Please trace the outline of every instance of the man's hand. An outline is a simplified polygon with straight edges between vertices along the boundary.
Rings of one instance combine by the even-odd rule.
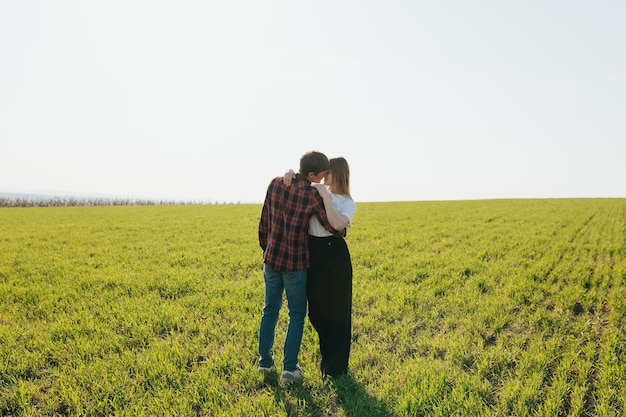
[[[315,187],[323,198],[325,196],[330,196],[330,194],[327,187],[322,183],[312,183],[311,186]]]

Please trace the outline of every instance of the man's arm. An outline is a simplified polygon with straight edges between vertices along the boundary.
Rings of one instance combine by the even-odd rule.
[[[330,222],[327,213],[325,209],[324,201],[321,195],[317,191],[313,198],[314,204],[314,208],[313,212],[317,216],[320,223],[327,231],[336,235],[343,235],[343,229],[336,230]],[[330,203],[332,207],[332,202],[330,202]]]
[[[347,216],[340,214],[335,206],[332,201],[331,195],[325,185],[321,184],[312,184],[316,188],[323,199],[325,210],[330,224],[335,230],[340,231],[344,229],[350,225],[350,220]]]
[[[259,244],[264,252],[267,247],[267,242],[269,231],[269,198],[270,188],[268,188],[262,211],[259,222],[258,228],[258,232]]]

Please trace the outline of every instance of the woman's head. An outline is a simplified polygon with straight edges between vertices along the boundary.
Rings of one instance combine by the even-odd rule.
[[[331,192],[338,194],[344,194],[350,197],[350,177],[349,166],[345,158],[341,157],[331,158],[330,163],[329,171],[325,178],[324,183],[330,187]]]

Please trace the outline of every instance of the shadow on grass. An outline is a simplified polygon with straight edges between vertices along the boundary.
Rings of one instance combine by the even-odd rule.
[[[393,415],[385,403],[367,393],[364,387],[349,374],[326,382],[326,386],[330,390],[334,390],[339,402],[338,406],[344,409],[346,417],[388,417]],[[300,384],[285,386],[279,382],[279,377],[275,374],[265,377],[263,385],[271,389],[276,402],[285,405],[285,410],[288,416],[319,416],[323,415],[322,407],[316,402],[307,388]]]
[[[264,385],[272,389],[276,403],[285,403],[285,410],[288,416],[321,416],[320,408],[311,395],[308,389],[298,383],[292,385],[286,386],[280,384],[278,376],[275,374],[264,377]],[[287,391],[292,395],[285,395]]]
[[[348,374],[340,377],[332,381],[332,385],[339,399],[347,417],[372,417],[370,416],[382,417],[393,416],[393,413],[390,411],[385,403],[367,393],[363,385],[356,381],[352,375]]]

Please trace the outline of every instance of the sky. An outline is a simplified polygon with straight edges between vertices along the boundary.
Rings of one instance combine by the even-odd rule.
[[[352,197],[358,202],[579,197],[626,197],[626,9],[626,2],[619,0],[438,1],[402,0],[375,1],[361,0],[275,1],[145,0],[3,0],[0,4],[0,192],[89,195],[232,203],[262,203],[269,180],[299,166],[300,156],[311,149],[346,158],[350,164]]]

